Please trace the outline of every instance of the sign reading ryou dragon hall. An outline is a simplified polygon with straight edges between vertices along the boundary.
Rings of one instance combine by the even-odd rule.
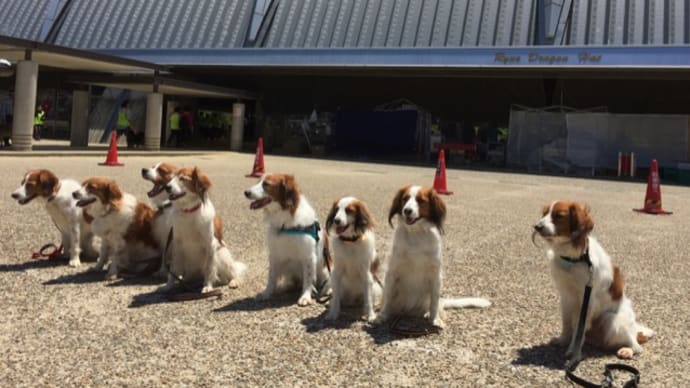
[[[552,65],[575,64],[600,64],[603,54],[594,54],[587,51],[583,51],[576,54],[557,55],[535,51],[524,54],[511,54],[501,51],[494,53],[494,63],[498,63],[507,65],[514,64]]]

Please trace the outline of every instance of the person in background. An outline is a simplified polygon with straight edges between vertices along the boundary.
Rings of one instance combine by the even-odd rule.
[[[181,145],[181,141],[180,114],[180,108],[175,106],[173,113],[169,116],[170,131],[170,135],[167,142],[168,148],[173,146],[177,148]]]
[[[192,135],[194,131],[194,116],[189,106],[185,106],[182,111],[180,118],[180,128],[182,132],[183,138],[187,141],[192,138]]]
[[[127,144],[127,148],[133,148],[135,143],[134,138],[134,134],[131,128],[128,111],[128,101],[123,101],[118,112],[116,127],[117,136],[118,140],[123,134],[126,136]]]
[[[33,138],[38,141],[41,140],[41,134],[43,126],[44,126],[45,112],[42,105],[38,105],[36,111],[35,118],[34,116]]]

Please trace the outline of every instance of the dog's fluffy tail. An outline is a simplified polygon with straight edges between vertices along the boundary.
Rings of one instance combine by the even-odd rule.
[[[215,252],[215,257],[218,267],[218,276],[220,284],[226,284],[234,280],[236,284],[241,281],[247,268],[246,264],[236,260],[232,256],[227,247],[223,246]]]
[[[491,306],[491,302],[488,300],[483,298],[470,297],[466,298],[443,298],[442,303],[444,309],[456,309],[473,307],[474,308],[485,308]]]

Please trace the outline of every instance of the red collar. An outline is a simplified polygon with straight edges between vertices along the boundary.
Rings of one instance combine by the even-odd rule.
[[[199,210],[202,205],[201,201],[199,204],[191,208],[184,209],[180,209],[185,213],[191,213],[196,211]]]

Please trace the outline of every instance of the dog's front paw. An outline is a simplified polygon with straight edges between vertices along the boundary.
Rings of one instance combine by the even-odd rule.
[[[365,318],[366,322],[371,324],[376,322],[377,318],[376,314],[373,312],[369,313],[365,316]]]
[[[104,280],[109,281],[115,280],[118,278],[118,274],[116,272],[114,273],[109,272],[105,275]]]
[[[228,283],[228,287],[232,289],[236,289],[240,286],[240,282],[238,280],[234,279],[233,279]]]
[[[302,307],[307,306],[313,304],[314,300],[312,299],[311,295],[304,295],[298,299],[298,305]]]
[[[69,260],[68,265],[71,267],[75,267],[75,268],[80,266],[81,264],[81,262],[79,258],[78,257]]]
[[[618,358],[628,360],[633,358],[634,354],[635,353],[633,349],[629,347],[623,347],[618,350],[616,354]]]
[[[213,287],[210,285],[206,285],[208,286],[203,287],[201,291],[202,294],[205,294],[213,291]]]
[[[373,324],[376,325],[380,325],[384,324],[387,320],[387,316],[383,314],[380,314],[374,319]]]
[[[445,324],[443,320],[439,317],[436,318],[431,321],[432,325],[441,329],[443,329],[445,328]]]

